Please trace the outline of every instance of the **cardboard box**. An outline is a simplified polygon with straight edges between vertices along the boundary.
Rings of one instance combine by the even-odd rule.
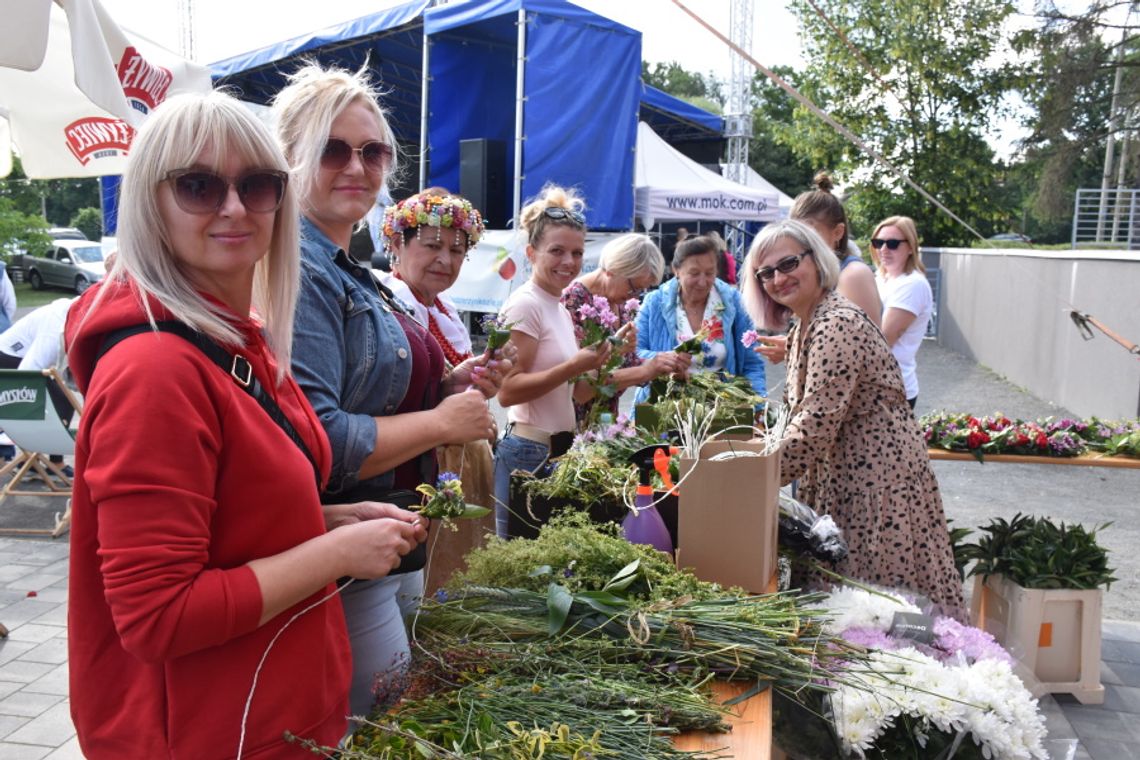
[[[1026,685],[1037,698],[1046,693],[1070,693],[1083,704],[1103,704],[1105,691],[1100,679],[1102,590],[1053,589],[1025,589],[1003,576],[976,576],[971,605],[971,616],[978,627],[991,633],[1039,682]]]
[[[776,570],[779,469],[779,452],[763,455],[763,444],[758,441],[715,440],[705,444],[697,460],[682,458],[680,464],[677,561],[680,567],[691,568],[699,578],[727,586],[738,586],[755,593],[765,593]],[[714,462],[713,457],[726,451],[750,454]]]

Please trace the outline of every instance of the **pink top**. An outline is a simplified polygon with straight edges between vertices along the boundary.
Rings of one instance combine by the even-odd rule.
[[[514,323],[512,329],[537,339],[538,346],[530,372],[540,372],[550,369],[572,358],[578,350],[572,319],[558,297],[550,294],[528,281],[512,294],[501,309],[501,315],[506,323]],[[508,420],[531,425],[551,433],[575,430],[575,418],[571,383],[564,383],[535,400],[508,407]]]

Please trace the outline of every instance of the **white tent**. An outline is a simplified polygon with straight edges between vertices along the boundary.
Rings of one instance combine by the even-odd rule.
[[[693,161],[670,146],[645,123],[638,124],[638,134],[635,179],[636,201],[636,216],[647,229],[662,221],[678,220],[743,221],[774,221],[780,218],[778,192],[750,187],[731,181]]]
[[[0,0],[0,119],[0,177],[10,170],[10,142],[15,144],[27,176],[37,179],[121,174],[134,132],[149,112],[171,94],[189,91],[209,91],[212,86],[208,69],[189,62],[137,35],[124,33],[97,0]]]
[[[794,202],[793,198],[782,191],[771,183],[749,166],[746,169],[746,176],[743,184],[749,187],[761,190],[767,192],[775,192],[778,197],[779,219],[787,218]],[[722,170],[725,165],[722,163]]]

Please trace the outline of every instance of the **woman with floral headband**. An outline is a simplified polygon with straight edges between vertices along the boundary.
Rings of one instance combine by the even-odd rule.
[[[455,305],[444,294],[456,281],[470,249],[474,248],[484,231],[484,224],[480,213],[467,199],[451,194],[444,188],[430,188],[387,208],[384,219],[383,240],[392,262],[392,273],[380,275],[380,281],[407,305],[440,345],[448,366],[455,367],[472,359],[472,341]],[[460,474],[466,502],[492,508],[492,451],[489,441],[479,440],[466,443],[441,446],[436,452],[440,469]],[[462,520],[457,523],[455,532],[445,530],[429,544],[428,576],[425,588],[430,593],[445,583],[455,571],[463,567],[463,559],[467,552],[481,544],[487,532],[494,529],[490,518],[483,520]],[[509,342],[496,356],[512,358],[516,349]]]
[[[278,135],[298,189],[301,209],[301,284],[294,325],[293,372],[328,434],[333,454],[332,471],[323,497],[324,502],[364,502],[357,508],[325,513],[330,526],[372,518],[368,503],[391,501],[394,492],[436,480],[436,447],[494,438],[494,422],[487,405],[511,365],[478,357],[448,368],[443,350],[431,334],[367,268],[350,259],[347,252],[354,228],[372,207],[386,177],[395,167],[395,140],[365,69],[354,73],[310,64],[297,71],[275,99]],[[422,593],[426,551],[422,545],[384,579],[352,582],[342,594],[353,657],[353,678],[350,705],[353,715],[368,715],[374,703],[373,685],[391,671],[405,668],[409,650],[404,620]]]

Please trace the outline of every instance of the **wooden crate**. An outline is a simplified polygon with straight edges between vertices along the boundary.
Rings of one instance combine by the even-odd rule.
[[[992,634],[1033,676],[1038,683],[1027,683],[1027,687],[1036,697],[1046,693],[1070,693],[1083,704],[1103,704],[1105,691],[1100,681],[1102,590],[1047,590],[1023,588],[1003,576],[976,576],[971,608],[974,624]]]

